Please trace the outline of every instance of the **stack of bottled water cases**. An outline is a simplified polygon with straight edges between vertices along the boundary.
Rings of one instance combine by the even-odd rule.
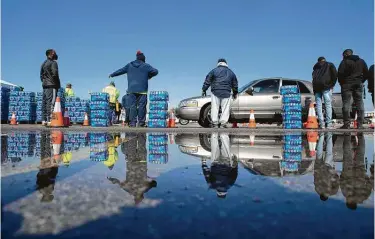
[[[95,161],[105,161],[107,160],[109,156],[108,147],[109,135],[106,133],[90,133],[89,135],[90,155],[90,160]]]
[[[36,105],[37,103],[36,112],[36,122],[42,122],[43,120],[42,110],[43,98],[43,92],[37,92],[36,95]],[[60,97],[61,107],[61,111],[64,112],[65,110],[65,105],[66,101],[65,96],[65,92],[64,88],[60,88],[58,91],[57,96]]]
[[[111,125],[111,123],[113,115],[113,110],[110,109],[109,102],[109,94],[107,93],[103,93],[97,92],[95,93],[91,93],[90,112],[91,126],[94,127],[107,127]]]
[[[21,157],[33,157],[34,155],[34,148],[36,144],[35,134],[23,133],[16,133],[8,135],[7,140],[7,148],[8,158]]]
[[[9,109],[9,105],[10,89],[6,87],[1,86],[1,121],[8,121]]]
[[[36,101],[35,92],[21,91],[14,90],[10,92],[9,103],[9,107],[8,120],[11,120],[12,114],[14,112],[16,116],[16,120],[19,122],[25,122],[36,121],[36,108],[37,104]]]
[[[35,142],[36,140],[35,149],[35,155],[33,156],[37,157],[40,157],[41,155],[41,135],[40,133],[36,133],[35,136]]]
[[[168,161],[168,135],[164,133],[150,133],[148,136],[149,152],[148,156],[148,160],[150,163],[159,164],[166,164]]]
[[[70,120],[70,122],[75,123],[83,123],[84,121],[85,116],[86,112],[89,116],[90,115],[89,110],[89,105],[90,101],[88,100],[83,100],[78,97],[67,97],[65,106],[67,107]]]
[[[302,112],[301,97],[300,92],[298,86],[282,86],[280,91],[282,96],[282,111],[283,125],[284,129],[301,129],[302,127]]]
[[[283,138],[283,159],[281,163],[281,167],[284,171],[289,172],[294,172],[298,171],[299,166],[302,160],[302,153],[303,149],[302,142],[302,136],[299,132],[299,134],[292,134],[284,135]]]
[[[87,146],[88,144],[88,138],[87,133],[72,133],[64,135],[64,140],[65,140],[64,144],[64,148],[65,152],[70,152],[74,150],[78,150],[79,148],[83,148]]]
[[[168,117],[168,107],[169,95],[167,91],[151,91],[149,95],[149,112],[148,123],[148,127],[153,128],[166,128],[168,125],[167,121]]]

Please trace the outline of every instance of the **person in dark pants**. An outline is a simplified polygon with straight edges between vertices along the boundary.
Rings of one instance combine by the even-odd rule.
[[[338,79],[341,86],[341,90],[343,105],[343,113],[344,125],[340,128],[345,129],[350,129],[350,118],[351,101],[353,97],[354,103],[356,105],[358,117],[358,128],[363,128],[364,116],[363,88],[363,82],[367,79],[368,75],[368,70],[366,62],[357,55],[353,55],[353,51],[350,49],[348,49],[343,52],[343,59],[340,64],[338,71]]]
[[[118,184],[122,189],[126,191],[130,194],[134,196],[135,205],[141,203],[144,198],[144,194],[154,187],[157,187],[157,182],[147,176],[147,159],[146,138],[146,134],[143,133],[139,134],[129,134],[129,138],[127,142],[122,143],[121,149],[126,158],[126,179],[122,183],[119,179],[112,177],[107,177],[108,180],[114,184]]]
[[[361,204],[370,197],[372,190],[372,184],[370,178],[366,173],[365,162],[365,141],[364,137],[362,133],[357,136],[351,136],[350,134],[346,134],[344,137],[343,147],[344,151],[343,156],[343,161],[342,172],[340,176],[340,186],[342,193],[346,199],[346,204],[348,208],[354,210],[357,208],[357,204]]]
[[[368,74],[368,90],[371,94],[372,98],[372,102],[374,106],[374,64],[370,66]]]
[[[127,103],[130,108],[130,127],[136,127],[138,122],[138,127],[145,127],[148,86],[148,80],[157,75],[159,71],[148,64],[144,62],[147,60],[145,56],[142,52],[138,51],[136,55],[136,60],[129,63],[124,67],[116,71],[109,76],[110,78],[122,75],[127,73],[128,79],[128,92]]]
[[[45,125],[51,120],[51,114],[52,114],[57,95],[58,90],[61,86],[60,81],[57,61],[58,57],[54,49],[48,49],[46,52],[47,59],[43,63],[41,67],[40,74],[40,79],[42,83],[43,91],[42,112],[43,120],[42,124]]]
[[[129,117],[130,111],[127,101],[128,94],[127,94],[123,96],[122,99],[122,105],[125,110],[125,124],[129,125],[130,122]]]

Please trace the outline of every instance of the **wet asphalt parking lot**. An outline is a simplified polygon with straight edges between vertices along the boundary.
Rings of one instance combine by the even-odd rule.
[[[286,131],[265,127],[257,130],[239,129],[220,130],[184,128],[155,132],[150,129],[136,130],[114,127],[109,130],[75,127],[45,130],[38,126],[20,125],[16,127],[2,126],[1,147],[2,238],[217,238],[374,238],[374,136],[370,129],[362,132],[339,131]]]

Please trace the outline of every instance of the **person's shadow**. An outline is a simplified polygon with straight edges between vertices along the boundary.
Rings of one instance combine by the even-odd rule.
[[[124,190],[130,194],[134,196],[134,201],[137,206],[144,198],[144,194],[152,188],[157,186],[157,182],[147,176],[147,159],[146,138],[146,134],[142,133],[142,134],[133,135],[129,135],[129,137],[133,137],[129,141],[122,143],[121,148],[125,156],[126,164],[126,179],[122,183],[119,179],[112,177],[107,177],[113,184],[117,184]]]

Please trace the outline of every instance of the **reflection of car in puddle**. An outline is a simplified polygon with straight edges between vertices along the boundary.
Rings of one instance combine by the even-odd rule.
[[[276,135],[230,135],[230,150],[236,157],[241,164],[252,174],[270,176],[282,176],[286,174],[304,174],[313,171],[314,167],[313,163],[315,156],[311,154],[306,138],[302,136],[302,147],[300,159],[298,162],[288,162],[288,158],[284,158],[284,154],[285,142],[283,142],[283,136],[274,134]],[[178,144],[181,152],[193,156],[199,157],[203,159],[211,159],[211,135],[207,134],[180,134],[175,137],[176,144]]]

